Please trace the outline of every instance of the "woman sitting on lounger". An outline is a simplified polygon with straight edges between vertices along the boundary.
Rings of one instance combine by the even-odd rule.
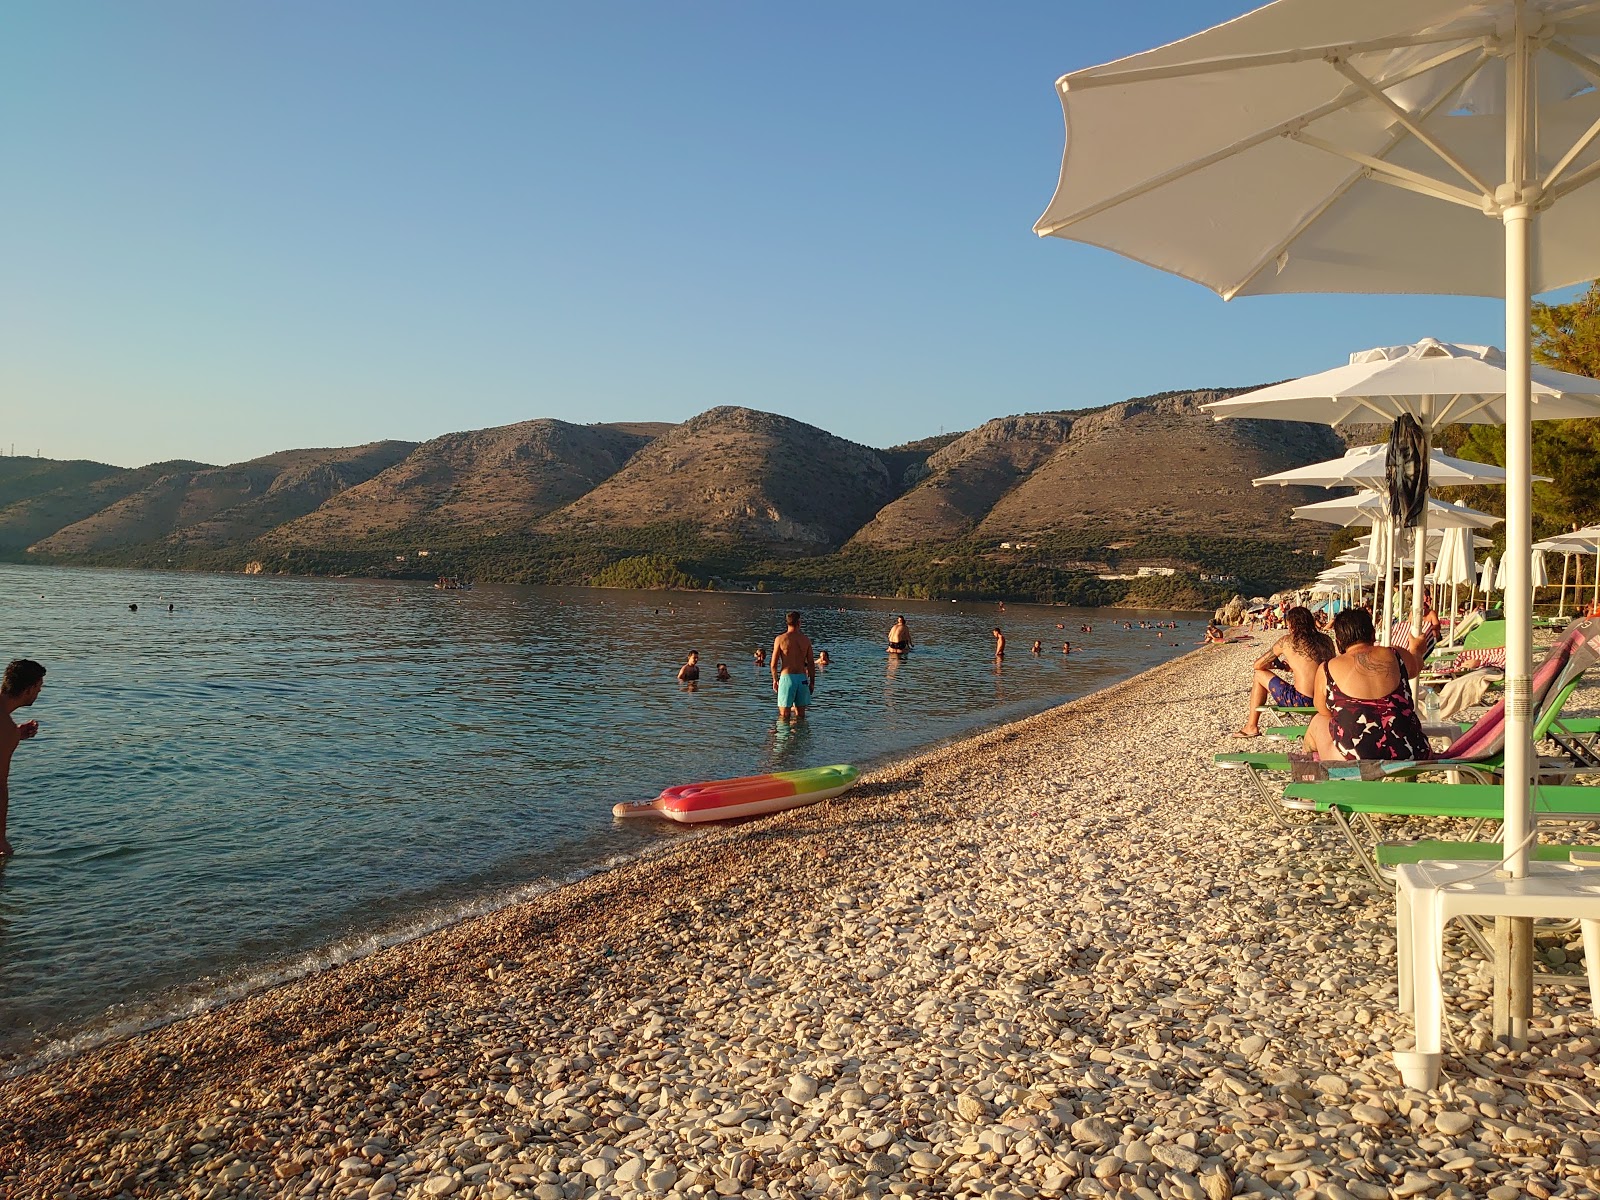
[[[1296,606],[1288,609],[1283,617],[1288,631],[1254,664],[1254,680],[1244,725],[1233,736],[1247,738],[1259,736],[1260,707],[1270,698],[1272,704],[1284,707],[1310,707],[1313,703],[1310,691],[1317,667],[1334,656],[1334,646],[1330,638],[1316,630],[1314,617],[1307,608]],[[1287,679],[1277,673],[1276,668],[1288,669],[1291,677]]]
[[[1422,669],[1417,650],[1426,635],[1415,636],[1408,647],[1377,647],[1371,617],[1363,608],[1339,612],[1333,623],[1333,634],[1340,653],[1316,669],[1314,691],[1317,712],[1306,733],[1306,745],[1321,761],[1429,759],[1432,752],[1413,703],[1408,680]]]

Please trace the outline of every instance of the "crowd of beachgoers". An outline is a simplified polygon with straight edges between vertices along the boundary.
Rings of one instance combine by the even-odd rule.
[[[8,1080],[0,1094],[0,1192],[9,1197],[433,1197],[746,1196],[1183,1197],[1594,1196],[1600,1183],[1600,1047],[1582,978],[1542,987],[1526,1050],[1492,1044],[1486,967],[1455,951],[1444,1084],[1426,1095],[1401,1087],[1390,1054],[1410,1041],[1410,1020],[1396,1011],[1393,899],[1368,884],[1334,829],[1307,816],[1276,827],[1239,774],[1214,770],[1212,756],[1229,749],[1250,667],[1268,641],[1212,645],[1070,705],[877,770],[840,800],[692,838],[535,899],[259,995]],[[1540,944],[1547,962],[1577,957],[1576,945]],[[1573,711],[1594,711],[1600,694],[1575,696]]]

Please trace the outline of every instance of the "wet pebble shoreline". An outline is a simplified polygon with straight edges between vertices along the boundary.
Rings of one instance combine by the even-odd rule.
[[[1527,1051],[1491,1046],[1487,968],[1471,960],[1447,977],[1447,1082],[1431,1095],[1403,1089],[1389,1061],[1410,1030],[1396,1012],[1392,900],[1368,887],[1330,825],[1274,826],[1238,777],[1210,766],[1239,720],[1252,644],[1207,649],[1066,707],[880,770],[840,801],[711,834],[523,904],[0,1085],[0,1193],[8,1197],[442,1197],[483,1198],[919,1196],[1299,1197],[1594,1196],[1600,1193],[1600,1034],[1591,1021],[1576,943],[1540,945],[1576,982],[1543,987]]]

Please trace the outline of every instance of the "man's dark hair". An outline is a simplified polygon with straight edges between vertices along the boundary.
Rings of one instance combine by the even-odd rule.
[[[797,611],[791,611],[786,614],[786,623],[789,628],[798,628],[801,620],[801,614]]]
[[[1291,643],[1297,652],[1320,665],[1334,656],[1334,648],[1332,641],[1317,629],[1314,615],[1304,606],[1293,606],[1285,612],[1284,617]]]
[[[1352,608],[1343,610],[1334,617],[1332,627],[1334,638],[1341,653],[1354,644],[1375,641],[1375,632],[1370,614],[1363,608]]]
[[[22,694],[44,679],[47,670],[39,663],[29,659],[18,659],[10,662],[5,669],[3,679],[0,683],[0,694],[15,696]]]

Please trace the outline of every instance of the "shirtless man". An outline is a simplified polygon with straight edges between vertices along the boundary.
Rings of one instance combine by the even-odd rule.
[[[6,718],[0,725],[0,858],[12,855],[13,849],[6,837],[6,825],[9,797],[8,786],[10,766],[14,752],[21,741],[34,737],[38,731],[38,723],[35,719],[18,724],[11,716],[17,709],[31,706],[39,696],[46,671],[39,663],[24,658],[10,662],[0,680],[0,710]]]
[[[786,630],[775,638],[770,657],[772,684],[776,694],[780,721],[802,720],[816,685],[816,667],[812,642],[800,630],[801,614],[795,610],[786,614]]]
[[[697,682],[699,678],[698,653],[697,649],[688,652],[687,660],[677,674],[678,681],[686,683]]]
[[[903,616],[898,616],[888,634],[888,650],[893,653],[902,654],[908,652],[912,647],[912,642],[908,627]]]
[[[999,627],[992,628],[992,635],[995,641],[994,659],[1001,660],[1004,658],[1006,641],[1004,634]]]
[[[1296,605],[1283,614],[1287,631],[1253,666],[1254,675],[1249,706],[1243,725],[1233,736],[1246,739],[1260,735],[1260,708],[1270,696],[1272,704],[1288,707],[1311,707],[1317,668],[1334,655],[1332,641],[1316,629],[1315,619],[1308,609]],[[1281,660],[1291,673],[1291,679],[1285,679],[1270,667],[1276,660]]]

